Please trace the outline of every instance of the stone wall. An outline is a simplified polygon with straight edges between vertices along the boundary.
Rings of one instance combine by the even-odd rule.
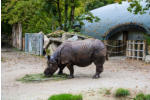
[[[62,43],[66,41],[70,41],[83,40],[89,38],[88,36],[81,35],[78,33],[71,32],[70,34],[70,32],[66,32],[61,30],[57,31],[56,31],[47,35],[44,35],[44,46],[43,47],[46,52],[46,55],[50,55],[54,53],[58,46]]]

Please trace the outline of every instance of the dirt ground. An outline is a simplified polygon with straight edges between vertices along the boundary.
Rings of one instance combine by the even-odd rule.
[[[84,100],[116,100],[114,98],[100,94],[100,90],[107,88],[107,89],[111,89],[112,95],[114,90],[121,87],[122,88],[126,88],[132,91],[134,91],[133,94],[139,92],[150,93],[150,64],[146,64],[142,61],[128,60],[122,57],[112,57],[107,61],[105,62],[104,67],[104,71],[101,75],[101,78],[97,79],[92,79],[92,75],[93,76],[95,72],[95,68],[94,64],[84,68],[82,68],[75,66],[75,77],[74,79],[70,79],[58,81],[48,81],[36,83],[23,83],[15,80],[17,79],[24,76],[25,74],[42,73],[44,69],[46,66],[46,59],[41,57],[32,55],[17,51],[11,50],[5,51],[3,48],[1,53],[2,59],[1,68],[2,66],[2,100],[47,100],[48,97],[53,94],[64,93],[75,93],[79,94],[79,93],[83,95]],[[67,67],[64,72],[68,73]]]

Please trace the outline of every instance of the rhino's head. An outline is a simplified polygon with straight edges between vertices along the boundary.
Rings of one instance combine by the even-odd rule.
[[[44,75],[48,77],[50,77],[55,73],[58,68],[58,65],[56,61],[53,56],[49,56],[48,54],[47,59],[47,67],[44,72]]]

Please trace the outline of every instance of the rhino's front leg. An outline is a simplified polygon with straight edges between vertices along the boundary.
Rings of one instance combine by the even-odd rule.
[[[68,78],[74,78],[74,69],[72,64],[67,64],[67,68],[68,68],[70,72],[70,76],[69,74]]]
[[[59,70],[58,75],[63,75],[63,69],[64,69],[66,65],[61,65],[60,67],[59,65]]]

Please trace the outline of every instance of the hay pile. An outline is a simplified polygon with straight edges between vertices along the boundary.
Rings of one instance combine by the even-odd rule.
[[[38,74],[27,74],[23,77],[19,79],[17,79],[17,81],[26,82],[38,82],[47,81],[51,80],[56,81],[62,80],[66,80],[68,76],[67,74],[59,75],[54,75],[51,77],[45,77],[44,74],[40,73]]]

